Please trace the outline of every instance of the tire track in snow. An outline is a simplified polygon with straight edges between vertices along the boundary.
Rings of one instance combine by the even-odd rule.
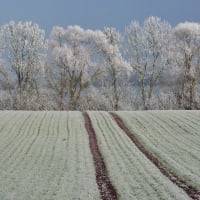
[[[126,134],[140,151],[160,170],[160,172],[168,178],[175,184],[180,188],[184,190],[192,199],[196,200],[200,200],[200,191],[189,185],[174,174],[166,169],[162,163],[155,157],[150,153],[148,151],[144,146],[126,126],[118,115],[114,113],[110,113],[111,115],[118,125]]]
[[[109,179],[104,161],[97,144],[97,141],[94,129],[93,129],[91,121],[88,114],[85,111],[83,114],[85,121],[85,127],[88,133],[89,138],[89,142],[90,148],[92,154],[95,167],[96,175],[96,180],[100,191],[101,197],[102,200],[117,200],[117,193],[114,187]]]

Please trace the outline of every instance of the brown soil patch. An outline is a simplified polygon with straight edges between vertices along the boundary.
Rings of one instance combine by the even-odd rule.
[[[111,115],[118,125],[127,135],[131,140],[144,155],[160,170],[162,174],[169,178],[170,180],[180,188],[184,190],[191,198],[196,200],[200,200],[200,191],[199,191],[192,186],[188,185],[184,180],[182,180],[174,174],[165,168],[165,166],[153,155],[147,150],[144,146],[135,136],[126,126],[118,115],[114,113],[110,113]]]
[[[101,199],[104,200],[117,200],[117,193],[114,187],[109,179],[103,158],[99,150],[95,133],[94,129],[93,129],[91,121],[88,114],[85,111],[83,114],[85,121],[85,126],[89,136],[89,141],[90,149],[92,154],[96,172],[96,179],[101,196]]]

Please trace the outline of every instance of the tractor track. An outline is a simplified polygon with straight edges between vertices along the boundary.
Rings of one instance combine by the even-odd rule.
[[[148,151],[145,147],[137,138],[127,127],[122,120],[118,115],[114,113],[110,113],[110,114],[118,125],[126,134],[140,151],[158,168],[163,175],[164,175],[180,188],[185,191],[188,195],[190,197],[195,200],[200,200],[200,191],[199,191],[192,186],[188,185],[185,181],[181,179],[167,169],[157,158]]]
[[[89,115],[88,116],[87,112],[84,112],[83,114],[85,122],[85,127],[88,133],[89,138],[89,142],[90,148],[92,154],[95,167],[96,175],[96,182],[97,182],[101,197],[102,200],[118,200],[117,193],[108,176],[106,167],[101,154],[98,146],[96,137],[95,132],[92,125]]]

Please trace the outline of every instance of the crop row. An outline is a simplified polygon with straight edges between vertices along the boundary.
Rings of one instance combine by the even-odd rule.
[[[154,155],[171,171],[187,182],[188,184],[193,186],[200,190],[200,130],[200,111],[164,111],[166,112],[158,111],[150,111],[148,112],[119,112],[117,113],[123,120],[127,126],[147,148]]]
[[[82,112],[60,112],[48,111],[44,112],[22,111],[2,111],[0,114],[0,200],[59,200],[63,199],[72,200],[99,200],[103,196],[100,194],[97,182],[98,176],[95,166],[103,164],[95,160],[89,140],[89,136],[85,126],[84,118]],[[181,200],[190,199],[188,195],[161,173],[157,167],[140,151],[125,133],[117,124],[108,112],[101,112],[89,111],[88,115],[94,130],[97,144],[104,163],[106,172],[101,174],[107,174],[117,194],[118,200],[135,200],[133,199],[150,200]],[[200,125],[199,121],[200,117],[200,112],[196,111],[167,111],[127,112],[116,112],[132,132],[145,147],[145,148],[162,162],[166,168],[193,186],[200,190],[200,175],[199,171],[200,161]],[[104,185],[102,185],[102,190],[105,190]]]
[[[88,140],[87,133],[84,126],[84,122],[81,112],[7,112],[0,112],[0,118],[4,119],[0,123],[0,199],[5,200],[18,199],[23,200],[31,199],[29,200],[62,199],[76,200],[79,199],[90,199],[92,200],[99,199],[99,193],[95,177],[95,172],[91,153],[88,144]]]
[[[109,176],[113,184],[117,191],[119,199],[133,199],[146,199],[144,200],[153,199],[189,199],[189,197],[180,189],[165,177],[161,173],[137,148],[118,126],[115,122],[107,112],[89,112],[90,117],[96,134],[98,144],[101,152],[104,158],[105,164],[106,164]]]

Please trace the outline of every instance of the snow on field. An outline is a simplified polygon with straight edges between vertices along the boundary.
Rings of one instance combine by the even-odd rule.
[[[24,111],[22,112],[4,111],[0,113],[0,200],[43,200],[47,199],[58,200],[64,199],[71,200],[83,199],[92,200],[96,200],[100,199],[98,188],[96,182],[95,172],[91,153],[89,148],[87,132],[85,130],[83,117],[80,112],[30,112]]]
[[[160,172],[136,147],[118,126],[107,112],[88,112],[92,122],[94,129],[96,133],[97,141],[102,155],[103,155],[110,179],[117,190],[120,200],[130,200],[138,199],[145,200],[160,199],[167,200],[171,199],[176,200],[190,199],[185,193],[170,181],[163,175]]]
[[[137,112],[127,112],[116,112],[123,120],[127,126],[137,137],[146,147],[149,151],[153,153],[166,167],[188,183],[193,186],[200,190],[200,111],[159,111]]]

